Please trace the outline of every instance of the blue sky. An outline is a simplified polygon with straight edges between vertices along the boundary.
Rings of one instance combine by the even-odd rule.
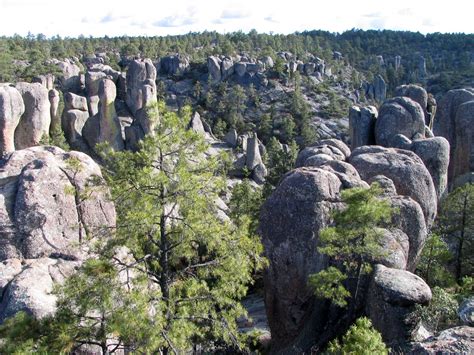
[[[438,32],[455,32],[474,33],[473,8],[472,1],[460,0],[443,1],[429,0],[392,0],[388,1],[374,0],[334,1],[302,0],[298,1],[278,0],[269,1],[249,0],[230,1],[190,0],[113,0],[80,0],[76,1],[58,0],[0,0],[0,35],[26,34],[30,31],[35,34],[42,33],[46,35],[77,36],[82,34],[88,36],[146,35],[151,36],[214,30],[223,33],[241,30],[245,32],[254,29],[260,32],[289,33],[306,30],[319,29],[340,32],[353,28],[370,29],[385,29],[419,31],[423,33]]]

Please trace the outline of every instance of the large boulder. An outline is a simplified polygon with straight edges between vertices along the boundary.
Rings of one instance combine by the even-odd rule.
[[[436,215],[437,207],[437,202],[436,191],[430,174],[423,162],[415,153],[406,150],[393,148],[386,148],[378,146],[366,146],[357,148],[353,151],[349,161],[358,171],[362,178],[367,181],[372,177],[378,175],[384,175],[392,180],[396,187],[398,194],[411,197],[414,200],[421,206],[427,225],[431,225]]]
[[[122,138],[121,127],[115,108],[116,88],[114,82],[109,79],[103,79],[99,86],[99,113],[89,118],[83,128],[83,135],[88,144],[91,149],[95,148],[96,144],[107,142],[113,150],[124,150],[124,142]]]
[[[15,130],[25,109],[22,97],[20,93],[15,87],[4,84],[0,84],[0,156],[5,153],[15,151],[15,145],[14,140]]]
[[[87,155],[77,152],[67,152],[55,147],[33,147],[12,153],[0,161],[0,188],[1,192],[0,211],[0,322],[19,311],[24,311],[37,317],[42,317],[55,311],[55,298],[51,293],[54,282],[60,282],[74,271],[87,254],[89,244],[98,238],[106,238],[115,223],[115,209],[108,196],[108,190],[104,187],[90,185],[91,179],[101,179],[100,167]]]
[[[308,285],[308,278],[310,274],[316,273],[329,265],[329,259],[317,252],[320,230],[331,224],[331,212],[342,207],[340,193],[342,189],[354,187],[368,188],[368,184],[358,177],[363,172],[355,170],[353,166],[340,160],[332,160],[318,167],[300,167],[286,174],[273,193],[262,206],[260,220],[260,232],[269,266],[264,273],[265,299],[269,324],[272,332],[273,346],[272,350],[276,352],[304,352],[316,344],[322,345],[337,334],[342,323],[333,320],[340,320],[349,324],[354,320],[347,311],[331,306],[329,302],[316,299],[313,291]],[[373,180],[381,184],[385,192],[384,196],[398,212],[394,214],[390,228],[382,229],[382,248],[388,253],[372,261],[401,270],[414,268],[416,259],[426,238],[426,227],[422,209],[417,202],[409,197],[397,195],[395,186],[391,180],[383,176],[374,176]],[[367,306],[366,291],[370,280],[367,276],[361,282],[361,294],[356,303],[355,309],[363,309]],[[403,323],[398,323],[397,328],[404,329]]]
[[[81,69],[74,61],[69,59],[62,60],[64,61],[53,60],[54,64],[59,68],[62,74],[58,77],[63,92],[69,92],[79,93],[82,89],[84,84],[83,81],[83,75],[81,75]]]
[[[375,126],[375,134],[376,144],[388,147],[393,146],[392,140],[397,134],[401,134],[412,140],[425,137],[425,122],[423,110],[418,103],[407,97],[395,97],[395,98],[385,101],[381,107],[379,113]]]
[[[426,305],[431,299],[432,295],[429,286],[419,277],[407,271],[388,268],[382,265],[376,265],[372,279],[369,287],[366,305],[366,312],[371,320],[374,327],[381,333],[384,340],[387,344],[393,345],[408,342],[411,338],[416,329],[417,325],[413,320],[410,324],[408,317],[415,309],[416,304]]]
[[[463,301],[459,307],[459,312],[458,310],[459,317],[462,323],[462,324],[474,327],[474,296],[473,296]]]
[[[60,130],[61,128],[61,116],[59,110],[60,96],[59,91],[58,91],[54,89],[50,89],[48,94],[50,103],[50,113],[51,119],[50,130],[50,134],[51,134]]]
[[[16,87],[22,96],[25,107],[25,110],[15,131],[15,145],[16,149],[22,149],[34,146],[39,144],[43,136],[49,136],[49,130],[51,122],[51,107],[49,99],[49,90],[39,83],[31,83],[22,82],[17,83]]]
[[[406,85],[402,85],[398,86],[395,90],[394,96],[401,96],[408,97],[419,104],[423,110],[425,118],[426,125],[428,125],[429,119],[427,110],[428,102],[428,94],[424,88],[418,85],[410,84]]]
[[[161,58],[159,64],[159,71],[166,75],[182,75],[190,69],[190,62],[188,57],[180,54],[175,54],[177,55],[172,55]]]
[[[142,60],[134,60],[129,64],[126,77],[127,90],[126,101],[128,107],[133,115],[134,115],[141,109],[145,107],[145,102],[144,93],[149,89],[144,86],[150,86],[156,95],[156,69],[151,60],[149,59],[144,59]]]
[[[474,171],[474,100],[463,103],[460,105],[456,113],[455,120],[455,148],[452,155],[452,178],[456,180],[456,178]]]
[[[470,144],[466,141],[471,131],[468,126],[469,131],[464,136],[459,126],[458,128],[458,121],[464,128],[468,120],[473,118],[469,118],[468,114],[470,110],[470,105],[466,105],[458,116],[458,111],[461,105],[474,100],[474,88],[461,89],[451,90],[442,97],[438,104],[436,114],[436,119],[434,120],[433,129],[435,135],[444,137],[450,142],[450,161],[448,173],[448,180],[450,185],[455,182],[457,172],[458,156],[464,148],[466,155],[474,149],[470,148],[466,151],[465,149]],[[466,162],[461,158],[461,167]],[[457,147],[461,145],[461,150]],[[457,136],[461,133],[461,137]],[[468,158],[465,155],[464,159]],[[463,171],[465,168],[461,168]]]
[[[106,78],[106,74],[102,72],[88,71],[85,75],[85,84],[87,96],[87,100],[89,115],[92,116],[98,113],[99,97],[99,85],[102,80]]]
[[[375,123],[378,116],[377,110],[374,106],[370,106],[364,107],[352,106],[349,112],[349,127],[351,143],[351,149],[366,145],[371,145],[375,144]]]
[[[216,82],[220,81],[222,77],[221,70],[221,61],[218,57],[212,56],[211,56],[207,58],[207,65],[209,74],[212,80],[212,81]]]
[[[385,81],[381,75],[377,75],[374,79],[373,83],[374,97],[375,101],[379,102],[383,102],[386,98],[387,86]]]
[[[107,196],[107,190],[90,187],[90,178],[101,177],[100,167],[87,155],[74,151],[67,153],[57,147],[33,147],[12,153],[0,162],[0,188],[2,197],[0,201],[0,261],[12,258],[33,258],[48,257],[52,255],[67,255],[78,257],[78,246],[89,238],[102,232],[102,228],[113,226],[115,222],[114,208]]]

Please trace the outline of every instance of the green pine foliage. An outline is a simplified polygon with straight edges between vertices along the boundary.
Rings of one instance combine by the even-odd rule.
[[[393,211],[389,202],[379,197],[382,189],[375,182],[369,189],[363,188],[353,188],[342,191],[341,197],[346,207],[333,213],[334,225],[320,230],[318,252],[329,257],[335,265],[310,276],[309,283],[313,288],[316,295],[321,298],[329,299],[335,304],[341,307],[347,306],[349,297],[356,301],[358,295],[361,276],[371,271],[371,262],[385,255],[381,245],[382,232],[381,227],[386,225],[390,220]],[[349,290],[343,282],[347,279],[355,280],[355,286]]]
[[[94,245],[96,257],[88,261],[56,291],[58,298],[58,310],[53,317],[31,327],[40,331],[24,339],[16,333],[5,328],[1,330],[8,338],[2,349],[18,349],[29,348],[37,351],[45,349],[50,353],[71,352],[83,345],[100,347],[104,353],[120,349],[143,353],[185,353],[197,346],[206,351],[241,350],[245,348],[245,336],[238,332],[236,320],[246,313],[239,301],[245,294],[254,274],[263,264],[262,247],[257,237],[251,233],[249,220],[241,219],[237,225],[219,218],[214,200],[224,191],[224,180],[219,173],[219,158],[209,158],[205,153],[208,147],[200,135],[187,128],[190,110],[183,110],[183,117],[164,111],[163,104],[150,107],[150,114],[160,113],[155,133],[145,137],[138,152],[115,152],[103,147],[104,178],[111,190],[111,197],[116,204],[117,224],[114,236]],[[19,317],[9,325],[15,325],[26,320]]]
[[[365,355],[388,355],[389,351],[382,339],[381,333],[374,329],[369,319],[365,317],[360,317],[356,321],[343,336],[341,341],[337,340],[337,339],[330,342],[326,351],[327,354],[333,354],[340,355],[344,354]]]

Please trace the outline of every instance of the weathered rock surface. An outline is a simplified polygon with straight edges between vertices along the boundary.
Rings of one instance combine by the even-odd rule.
[[[73,60],[67,59],[63,61],[53,60],[53,63],[57,65],[60,70],[61,70],[62,74],[59,78],[59,81],[61,85],[61,89],[65,92],[70,92],[79,93],[83,87],[84,84],[83,79],[81,76],[81,69]]]
[[[393,181],[397,190],[400,195],[409,196],[421,206],[427,224],[431,225],[436,215],[437,207],[437,201],[435,188],[430,174],[423,162],[415,153],[406,150],[376,146],[365,146],[357,148],[353,151],[349,161],[357,170],[363,179],[367,181],[372,177],[378,175],[384,175]]]
[[[4,84],[0,84],[0,156],[5,153],[15,151],[15,144],[14,140],[15,130],[25,110],[25,108],[21,94],[15,87]]]
[[[115,208],[108,198],[108,192],[104,187],[90,186],[90,178],[101,178],[100,168],[90,157],[82,153],[72,151],[67,153],[57,147],[33,147],[11,153],[0,161],[0,322],[21,310],[39,317],[52,313],[55,308],[55,298],[51,293],[53,283],[60,282],[74,271],[88,250],[89,243],[97,238],[106,238],[115,223]]]
[[[436,119],[434,120],[433,131],[436,136],[441,136],[447,139],[450,144],[450,162],[448,172],[448,181],[451,186],[459,175],[459,170],[464,171],[468,163],[468,156],[474,151],[472,137],[472,116],[469,117],[469,110],[472,114],[472,104],[467,105],[458,113],[460,106],[474,100],[474,89],[473,88],[461,89],[451,90],[441,98],[438,104],[437,109]],[[466,128],[468,129],[465,133],[461,130]],[[470,127],[467,121],[471,122]]]
[[[410,340],[413,332],[415,331],[416,324],[410,324],[406,317],[413,311],[416,304],[427,304],[431,299],[432,295],[429,286],[419,277],[407,271],[388,268],[382,265],[376,265],[373,277],[369,287],[366,311],[371,320],[373,325],[382,335],[385,342],[389,344],[393,344],[402,343]]]
[[[375,123],[378,116],[377,110],[374,106],[370,106],[364,107],[353,106],[350,110],[349,115],[349,127],[351,143],[351,149],[354,149],[360,146],[369,145],[375,144]]]
[[[428,125],[429,119],[427,110],[428,102],[428,94],[424,88],[418,85],[410,84],[408,85],[404,85],[398,86],[395,90],[394,96],[401,96],[408,97],[419,104],[422,109],[424,113],[425,120],[425,124]]]
[[[463,103],[459,106],[455,118],[455,135],[456,139],[455,146],[452,157],[452,173],[454,179],[470,172],[474,171],[474,100]]]
[[[392,141],[393,137],[399,134],[401,134],[412,140],[425,137],[425,122],[423,110],[418,103],[406,97],[395,97],[395,98],[385,101],[381,107],[379,113],[375,126],[375,134],[376,144],[388,147],[393,146]]]
[[[58,91],[54,89],[50,89],[49,92],[50,112],[51,120],[50,129],[50,133],[59,131],[61,127],[61,116],[59,110],[60,95]]]
[[[443,330],[438,336],[429,338],[423,342],[415,343],[410,351],[410,354],[419,355],[456,354],[470,355],[474,353],[474,327],[463,326]]]
[[[29,83],[22,82],[17,83],[16,87],[21,94],[23,99],[25,110],[15,131],[15,145],[16,149],[22,149],[34,146],[39,144],[43,136],[49,136],[49,130],[51,122],[51,107],[49,99],[49,93],[47,89],[39,83]]]
[[[332,159],[317,167],[300,167],[286,174],[276,189],[263,205],[260,218],[260,228],[266,256],[270,264],[264,274],[265,298],[269,323],[272,332],[273,346],[272,351],[279,352],[291,351],[301,352],[325,338],[329,339],[337,333],[335,323],[330,323],[328,319],[337,319],[346,317],[343,311],[338,311],[331,307],[328,302],[317,300],[308,285],[308,276],[328,267],[328,258],[317,253],[319,231],[331,223],[331,211],[342,207],[340,193],[342,189],[354,187],[368,187],[367,183],[363,181],[365,166],[358,170],[346,161]],[[383,229],[382,247],[389,253],[373,261],[393,268],[413,270],[427,234],[427,230],[423,211],[418,202],[407,196],[397,195],[396,183],[384,176],[374,175],[367,178],[368,182],[376,181],[380,183],[385,191],[384,195],[397,210],[393,217],[390,229]],[[412,153],[407,153],[415,162],[424,169],[424,174],[430,177],[419,158]],[[394,316],[394,324],[401,330],[408,331],[402,320]],[[365,297],[361,296],[357,307],[371,307]],[[362,284],[364,290],[368,285],[368,277]],[[406,291],[416,293],[416,289]],[[312,156],[305,160],[311,162]],[[405,283],[400,279],[399,284]]]
[[[150,59],[146,59],[142,60],[134,60],[129,64],[126,78],[127,88],[126,103],[132,114],[135,115],[137,111],[145,107],[146,97],[146,92],[150,89],[156,94],[156,69]]]
[[[160,58],[159,67],[159,71],[166,75],[182,75],[190,69],[190,62],[188,57],[180,54],[168,56]]]
[[[99,95],[99,85],[101,81],[106,78],[106,74],[102,72],[98,72],[88,71],[85,76],[85,84],[87,95],[87,100],[89,115],[92,116],[98,113]]]
[[[112,80],[108,79],[104,79],[100,82],[99,89],[99,113],[88,119],[83,128],[83,136],[92,150],[99,143],[108,142],[111,148],[115,150],[124,150],[124,143],[122,136],[120,122],[116,113],[114,104],[116,96],[116,87]]]
[[[221,60],[218,58],[214,56],[210,56],[207,60],[207,65],[209,74],[214,82],[216,82],[220,81],[222,76],[221,71]]]

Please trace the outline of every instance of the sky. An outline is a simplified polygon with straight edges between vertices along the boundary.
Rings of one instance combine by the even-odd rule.
[[[318,29],[340,32],[354,28],[361,29],[384,29],[418,31],[422,33],[443,32],[451,33],[455,32],[474,33],[473,4],[472,0],[452,0],[448,1],[426,0],[302,0],[298,1],[286,0],[242,0],[236,1],[214,0],[76,0],[0,0],[0,35],[9,36],[15,34],[25,35],[29,32],[49,36],[59,35],[63,37],[96,36],[147,35],[145,36],[185,34],[189,32],[216,31],[222,33],[237,31],[249,32],[252,28],[260,32],[285,34],[300,31]]]

